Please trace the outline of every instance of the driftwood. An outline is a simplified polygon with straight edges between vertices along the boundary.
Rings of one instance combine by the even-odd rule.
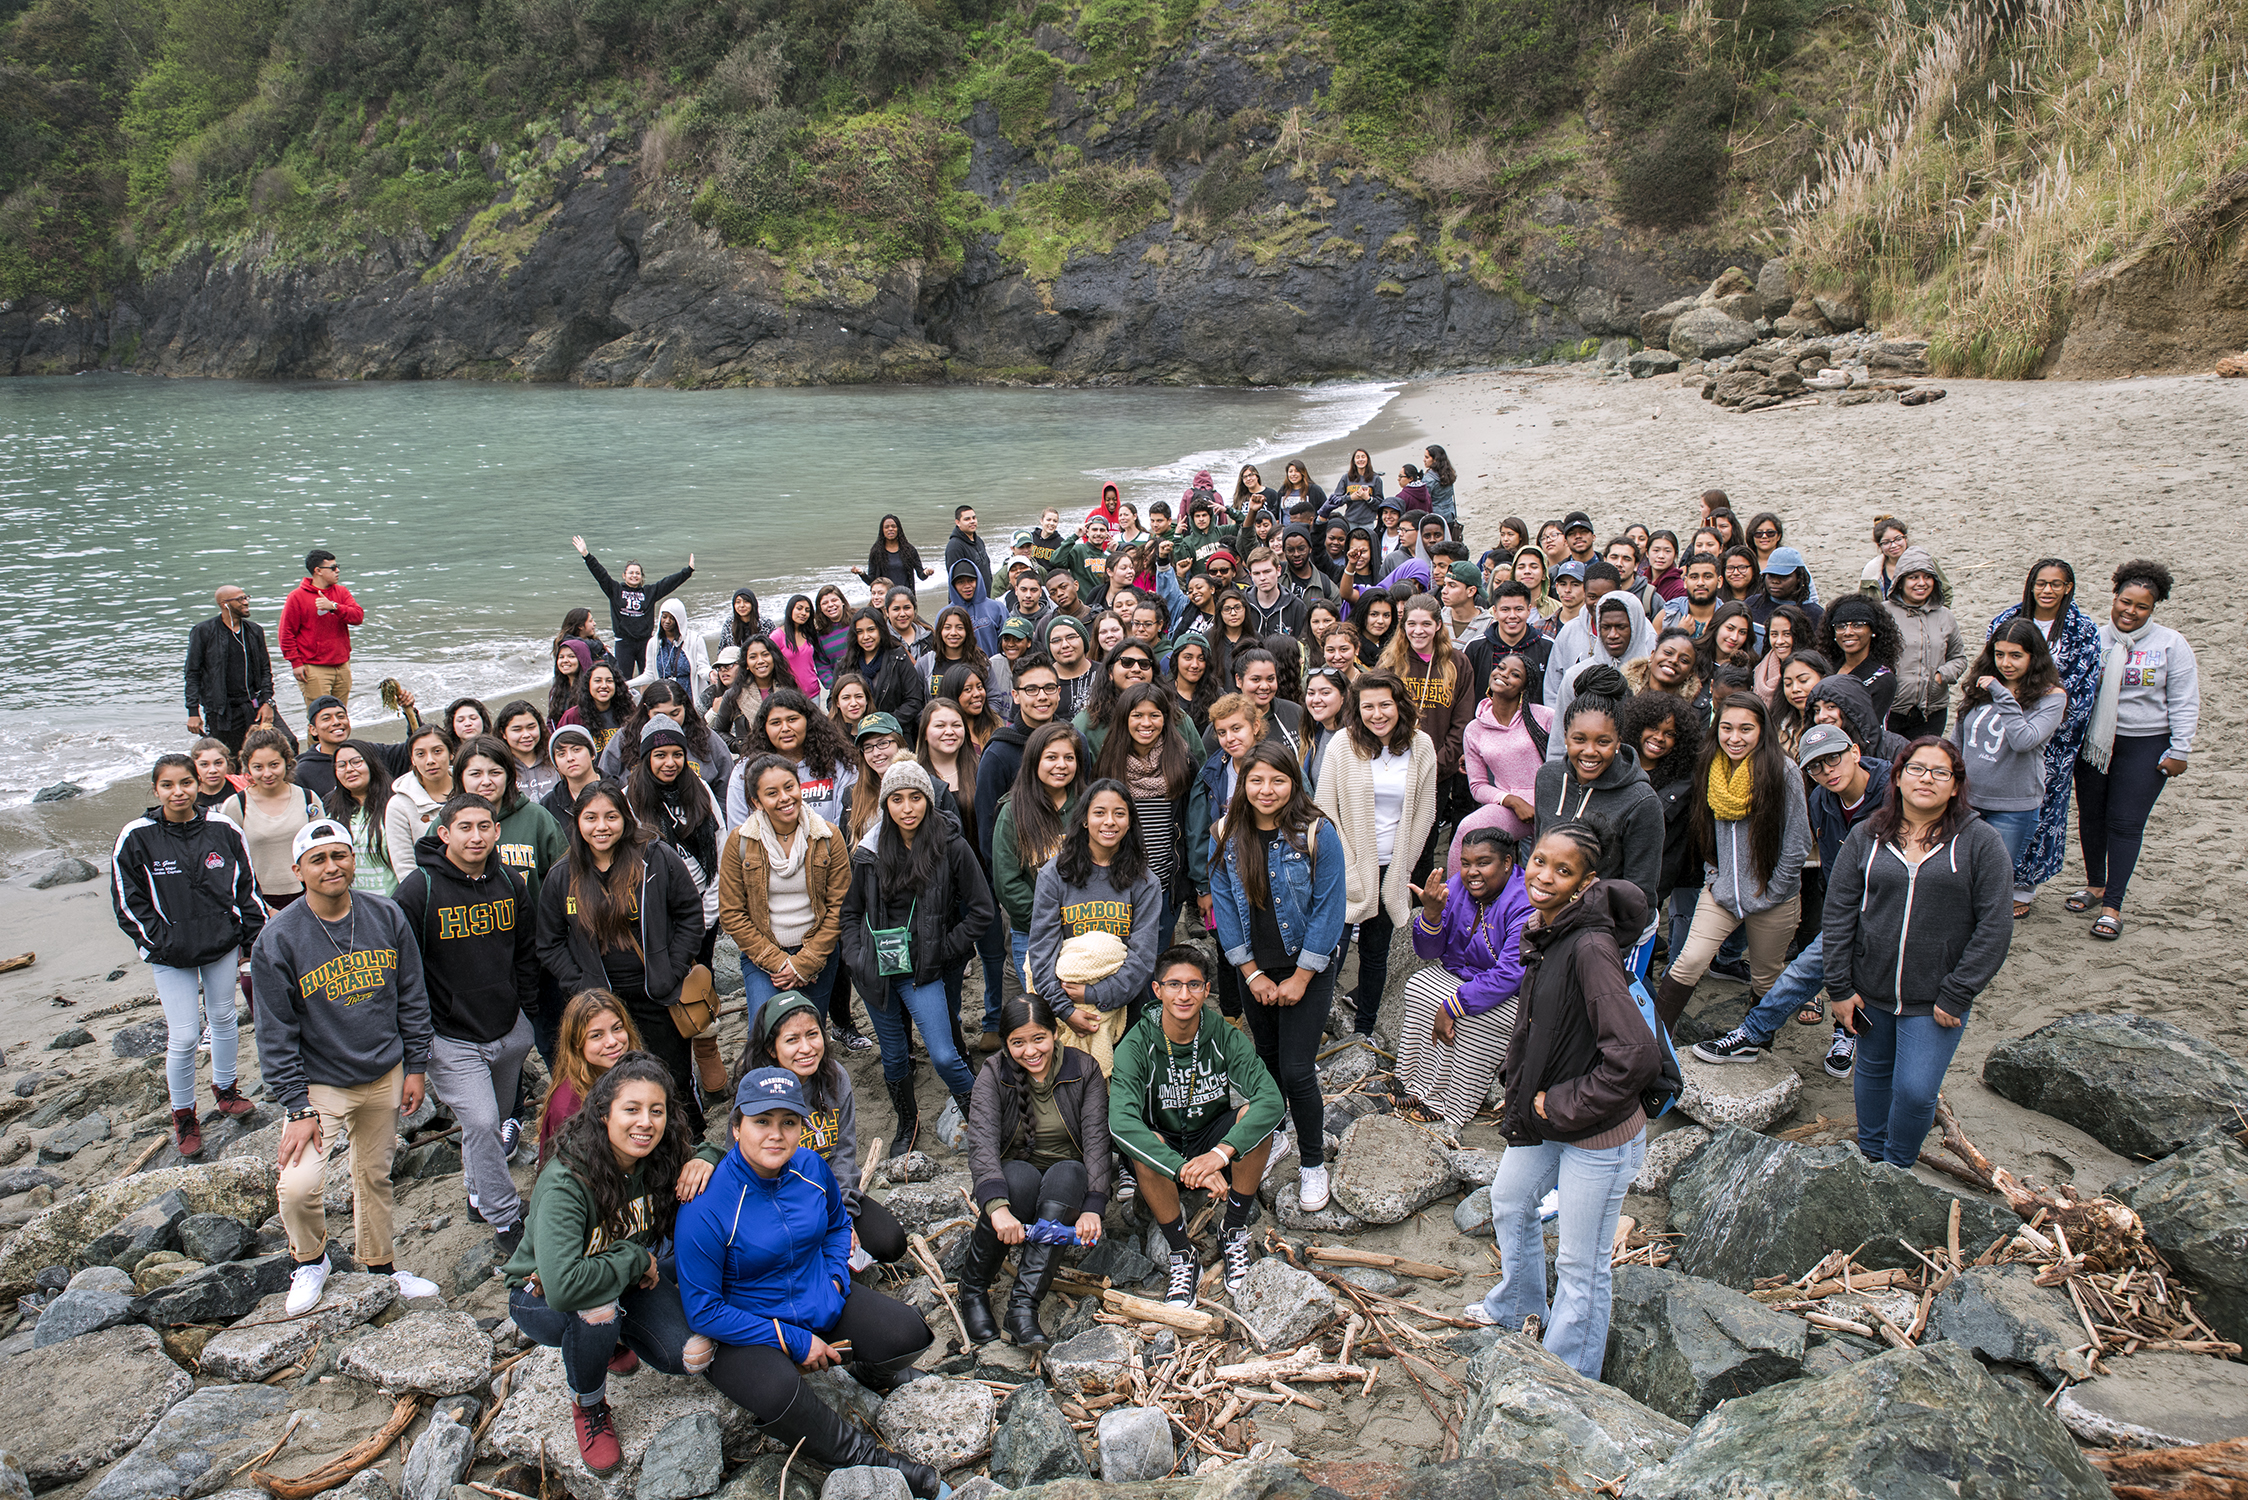
[[[961,1348],[967,1349],[975,1346],[967,1331],[959,1308],[939,1263],[925,1238],[919,1234],[909,1234],[908,1239],[909,1249],[919,1262],[949,1311],[961,1338]]]
[[[418,1415],[421,1398],[416,1394],[399,1399],[386,1425],[372,1437],[318,1469],[297,1478],[277,1476],[261,1470],[252,1473],[251,1479],[280,1500],[304,1500],[346,1483],[355,1474],[377,1462]]]
[[[1220,1380],[1266,1383],[1277,1380],[1307,1383],[1362,1382],[1368,1373],[1365,1367],[1349,1364],[1318,1362],[1314,1351],[1306,1349],[1286,1357],[1217,1366],[1213,1373]]]
[[[1400,1256],[1345,1247],[1314,1244],[1305,1251],[1311,1259],[1325,1263],[1384,1269],[1423,1279],[1450,1282],[1459,1280],[1463,1273],[1449,1266],[1414,1261]]]
[[[26,952],[4,959],[0,959],[0,974],[30,967],[36,960],[36,952]]]
[[[1112,1288],[1101,1293],[1104,1308],[1131,1321],[1157,1323],[1197,1336],[1206,1337],[1220,1333],[1225,1325],[1222,1319],[1210,1313],[1173,1307],[1165,1302],[1142,1298]]]
[[[2091,1459],[2120,1500],[2241,1500],[2248,1495],[2248,1438],[2236,1438],[2222,1442],[2174,1448],[2095,1455]]]

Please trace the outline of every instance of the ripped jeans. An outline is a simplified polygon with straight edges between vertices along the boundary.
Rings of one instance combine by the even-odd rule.
[[[666,1264],[655,1288],[629,1288],[616,1302],[580,1311],[555,1310],[526,1285],[510,1292],[509,1311],[514,1323],[531,1342],[561,1349],[567,1387],[580,1404],[592,1405],[604,1399],[609,1362],[622,1344],[654,1368],[673,1375],[692,1373],[708,1365],[713,1346],[691,1333],[670,1266]],[[689,1367],[689,1341],[698,1345],[692,1371]]]

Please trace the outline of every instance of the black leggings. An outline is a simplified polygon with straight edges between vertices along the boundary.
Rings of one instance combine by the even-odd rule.
[[[1375,878],[1375,908],[1372,914],[1357,926],[1358,971],[1354,1002],[1356,1033],[1367,1036],[1373,1031],[1386,986],[1395,925],[1382,902],[1380,892],[1389,867],[1381,866]],[[1320,1021],[1323,1027],[1326,1018],[1323,1010]]]
[[[855,1286],[848,1294],[841,1314],[829,1327],[811,1330],[827,1343],[851,1342],[847,1363],[883,1366],[910,1361],[934,1341],[927,1322],[914,1308],[865,1286]],[[774,1347],[721,1344],[704,1378],[763,1425],[778,1421],[795,1401],[803,1374],[785,1351]]]
[[[1081,1212],[1090,1181],[1085,1164],[1077,1160],[1060,1161],[1042,1171],[1027,1160],[1015,1159],[1002,1162],[1001,1169],[1008,1186],[1007,1206],[1018,1221],[1027,1227],[1038,1219],[1040,1204],[1057,1204],[1068,1210],[1064,1221],[1072,1225]],[[990,1223],[987,1210],[983,1222]]]
[[[2105,889],[2098,905],[2120,912],[2143,845],[2145,827],[2168,780],[2160,765],[2171,738],[2165,733],[2146,736],[2116,735],[2108,769],[2104,773],[2082,759],[2076,763],[2074,780],[2087,885]]]
[[[1893,708],[1887,717],[1887,728],[1909,741],[1925,736],[1943,737],[1948,720],[1948,704],[1940,703],[1932,709]]]
[[[680,1035],[668,1007],[637,989],[617,991],[641,1036],[643,1048],[663,1063],[672,1075],[675,1098],[683,1105],[692,1133],[699,1139],[706,1127],[689,1039]]]
[[[892,1264],[903,1258],[907,1251],[906,1232],[891,1210],[871,1196],[857,1195],[851,1212],[861,1247],[879,1263]]]
[[[1302,1166],[1323,1166],[1323,1136],[1324,1102],[1315,1062],[1334,995],[1334,963],[1313,976],[1302,1000],[1294,1006],[1268,1006],[1249,996],[1245,1003],[1247,1022],[1259,1059],[1279,1083],[1295,1125]],[[1361,1010],[1361,1032],[1370,1028],[1370,1010]],[[1386,960],[1388,923],[1385,916],[1382,952]],[[1366,962],[1362,948],[1361,973]]]

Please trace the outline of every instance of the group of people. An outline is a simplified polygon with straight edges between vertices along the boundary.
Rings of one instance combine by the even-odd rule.
[[[1761,1056],[1787,1019],[1832,1027],[1826,1070],[1853,1079],[1861,1151],[1897,1166],[1914,1161],[1963,1028],[2040,886],[2060,871],[2073,795],[2087,878],[2065,904],[2113,941],[2154,799],[2187,766],[2199,703],[2191,646],[2152,617],[2173,583],[2157,561],[2117,566],[2104,622],[2078,605],[2073,567],[2044,558],[1970,653],[1939,562],[1883,516],[1862,578],[1825,601],[1774,512],[1742,522],[1714,491],[1687,532],[1505,518],[1479,554],[1461,535],[1448,456],[1433,444],[1386,490],[1365,450],[1323,491],[1301,461],[1137,509],[1113,484],[1072,528],[1053,510],[997,548],[959,506],[934,619],[921,618],[926,567],[897,515],[881,520],[853,607],[837,585],[792,597],[773,621],[742,587],[707,638],[673,594],[693,567],[651,584],[633,562],[617,584],[574,537],[612,606],[608,643],[584,607],[564,617],[547,702],[456,700],[396,745],[356,737],[345,698],[303,674],[309,749],[280,720],[241,590],[189,642],[190,747],[157,762],[154,806],[118,839],[117,917],[154,969],[172,1035],[167,1067],[182,1152],[198,1149],[194,1053],[207,1027],[219,1109],[240,1112],[234,986],[245,969],[266,1089],[290,1109],[280,1193],[299,1267],[290,1304],[311,1306],[325,1274],[321,1148],[350,1139],[361,1261],[390,1267],[388,1120],[430,1088],[460,1122],[469,1205],[501,1239],[519,1328],[561,1348],[588,1464],[616,1462],[604,1374],[636,1362],[703,1375],[821,1463],[890,1463],[924,1496],[938,1479],[841,1423],[799,1379],[839,1360],[877,1390],[911,1378],[928,1326],[853,1276],[905,1254],[905,1234],[860,1180],[858,1111],[843,1053],[877,1048],[901,1154],[921,1139],[912,1040],[953,1102],[945,1144],[967,1155],[979,1214],[958,1279],[972,1338],[1001,1335],[990,1292],[1014,1254],[1004,1333],[1030,1346],[1062,1246],[1096,1242],[1109,1203],[1135,1192],[1171,1247],[1166,1296],[1189,1305],[1202,1278],[1183,1195],[1211,1194],[1226,1286],[1246,1278],[1259,1181],[1292,1134],[1302,1209],[1329,1202],[1317,1056],[1328,1033],[1375,1031],[1399,923],[1423,960],[1391,1003],[1397,1107],[1455,1133],[1492,1106],[1509,1147],[1491,1195],[1504,1279],[1469,1315],[1542,1332],[1555,1354],[1597,1376],[1607,1339],[1609,1246],[1679,1020],[1711,972],[1747,982],[1745,1016],[1693,1052],[1718,1064]],[[740,950],[749,1040],[729,1061],[711,1037],[718,933]],[[1559,1285],[1548,1307],[1539,1204],[1559,1192]],[[509,1164],[533,1149],[544,1165],[525,1204]],[[705,1106],[725,1106],[729,1146],[703,1146]],[[539,1102],[520,1083],[533,1047],[553,1082]]]

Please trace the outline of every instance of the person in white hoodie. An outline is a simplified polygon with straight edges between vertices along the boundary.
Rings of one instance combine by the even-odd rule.
[[[629,682],[634,689],[643,689],[661,677],[671,679],[698,702],[712,670],[704,634],[691,626],[685,606],[675,597],[661,601],[655,636],[650,643],[647,669]]]
[[[439,808],[455,791],[451,765],[451,748],[443,731],[431,723],[414,732],[407,742],[411,773],[396,777],[385,814],[384,843],[395,877],[402,882],[416,868],[415,843],[427,832]]]
[[[1612,591],[1604,595],[1559,633],[1549,658],[1545,698],[1555,723],[1563,722],[1579,676],[1595,664],[1605,664],[1621,670],[1625,662],[1648,657],[1658,636],[1636,596],[1627,591]],[[1560,761],[1565,745],[1558,735],[1549,742],[1546,759]],[[1565,659],[1564,650],[1575,653]]]

